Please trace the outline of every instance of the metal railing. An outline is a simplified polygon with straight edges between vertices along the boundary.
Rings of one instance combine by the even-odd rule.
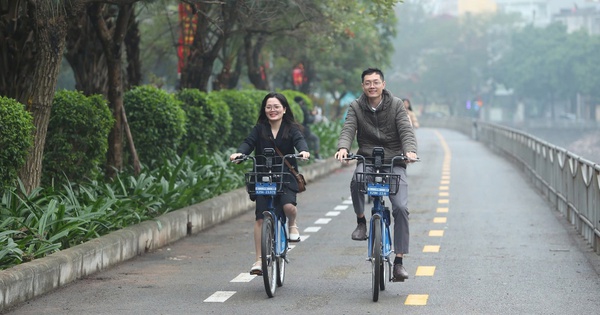
[[[566,218],[592,247],[596,253],[600,254],[600,165],[576,155],[563,148],[551,144],[524,132],[501,125],[473,120],[469,118],[459,118],[453,117],[449,118],[422,121],[422,126],[450,128],[462,132],[500,152],[515,162],[538,190],[545,196],[552,206]]]

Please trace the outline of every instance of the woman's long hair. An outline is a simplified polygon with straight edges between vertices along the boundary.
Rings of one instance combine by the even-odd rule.
[[[288,138],[290,133],[290,129],[294,126],[301,131],[303,131],[303,126],[296,121],[288,101],[284,95],[280,93],[274,92],[269,92],[264,98],[262,102],[258,117],[257,124],[264,125],[269,125],[269,121],[266,115],[266,111],[265,111],[267,100],[271,98],[277,98],[280,102],[286,111],[282,119],[283,134],[283,138]]]

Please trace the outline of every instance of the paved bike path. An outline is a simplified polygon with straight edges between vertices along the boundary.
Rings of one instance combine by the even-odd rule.
[[[408,167],[411,240],[410,252],[404,260],[411,278],[403,283],[389,283],[376,304],[371,301],[370,266],[365,260],[367,243],[349,239],[356,222],[348,198],[352,167],[342,168],[328,176],[309,184],[308,191],[299,197],[299,223],[303,240],[291,250],[284,286],[277,289],[276,298],[267,298],[261,278],[246,275],[253,259],[252,213],[245,213],[217,226],[73,283],[66,287],[21,305],[7,314],[211,314],[224,313],[239,314],[284,312],[288,314],[355,314],[400,312],[406,314],[591,314],[600,309],[600,280],[595,268],[599,260],[565,222],[525,180],[514,166],[482,145],[459,133],[450,130],[421,128],[417,132],[421,162]]]

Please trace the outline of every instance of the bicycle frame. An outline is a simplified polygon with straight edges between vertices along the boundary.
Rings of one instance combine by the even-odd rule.
[[[268,196],[267,201],[267,209],[262,213],[266,217],[270,217],[275,222],[275,235],[276,245],[275,249],[277,257],[285,257],[288,249],[287,229],[285,228],[286,222],[286,216],[282,213],[278,214],[275,208],[274,202],[276,195],[283,193],[284,178],[290,174],[284,171],[284,163],[278,164],[274,164],[274,150],[271,148],[265,148],[264,155],[256,156],[265,158],[265,164],[257,164],[256,157],[246,156],[246,158],[253,160],[253,171],[250,173],[246,173],[246,184],[255,185],[254,193],[257,195]],[[295,155],[287,155],[283,158],[289,158]],[[265,171],[258,171],[263,168]],[[253,193],[250,189],[248,192]]]
[[[263,213],[264,218],[261,229],[261,254],[262,270],[265,287],[268,297],[274,297],[276,286],[282,286],[285,278],[285,264],[289,262],[287,258],[288,243],[286,217],[283,211],[277,211],[274,202],[277,195],[283,194],[284,184],[288,183],[283,180],[287,177],[291,177],[290,173],[284,172],[285,158],[294,158],[300,156],[295,154],[290,154],[283,156],[280,164],[275,164],[275,150],[272,148],[264,148],[264,155],[258,155],[255,157],[244,155],[236,160],[240,160],[253,159],[253,167],[251,172],[245,174],[246,186],[248,193],[267,197],[267,208]],[[265,164],[257,164],[257,157],[264,158]]]
[[[367,260],[371,262],[372,270],[373,301],[378,301],[379,290],[385,290],[385,271],[388,271],[388,281],[393,281],[392,272],[392,262],[389,257],[393,252],[391,234],[389,229],[390,221],[390,211],[385,205],[384,197],[396,194],[399,188],[400,175],[393,172],[394,163],[398,159],[406,160],[406,157],[400,156],[393,157],[390,164],[384,164],[384,149],[380,147],[375,147],[371,158],[366,158],[361,155],[349,155],[347,159],[354,159],[361,160],[362,166],[362,172],[355,172],[357,185],[360,192],[372,197],[373,206],[370,221],[370,227],[368,230],[368,247]],[[367,164],[367,160],[372,160],[373,162]]]

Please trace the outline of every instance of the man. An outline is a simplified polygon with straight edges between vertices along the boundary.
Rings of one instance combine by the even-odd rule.
[[[383,72],[375,68],[369,68],[362,72],[362,80],[363,94],[350,104],[345,121],[338,142],[338,150],[334,157],[342,162],[347,156],[356,134],[359,148],[357,154],[370,158],[374,147],[384,147],[386,160],[390,159],[395,156],[404,154],[413,161],[418,160],[416,138],[405,108],[401,99],[395,97],[386,89]],[[406,180],[406,164],[402,163],[393,167],[393,173],[401,175],[400,187],[397,194],[389,197],[392,204],[392,212],[394,220],[394,250],[396,254],[394,261],[393,274],[395,281],[403,281],[408,278],[408,274],[403,265],[403,255],[408,253],[409,241],[408,214],[408,186]],[[364,194],[360,193],[356,181],[356,171],[362,171],[362,166],[359,162],[350,184],[352,201],[358,224],[352,235],[352,240],[367,240],[367,234],[366,219],[364,213]]]
[[[294,99],[300,106],[303,112],[304,119],[303,120],[304,133],[304,137],[309,145],[310,149],[314,152],[315,158],[316,161],[322,160],[319,153],[320,145],[320,138],[310,130],[310,125],[314,123],[315,119],[314,113],[309,110],[304,99],[300,96],[296,96]]]

